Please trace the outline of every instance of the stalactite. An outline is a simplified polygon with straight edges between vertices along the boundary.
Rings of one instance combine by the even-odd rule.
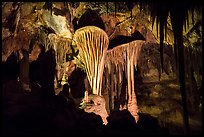
[[[152,31],[154,28],[155,18],[157,17],[153,16],[152,17]]]
[[[187,11],[186,20],[188,28],[189,28],[189,17],[188,14],[189,16],[189,11]]]
[[[109,95],[110,87],[107,85],[110,85],[109,82],[110,81],[108,76],[110,75],[108,74],[107,70],[108,72],[107,68],[104,67],[104,74],[105,74],[103,78],[104,78],[103,81],[103,88],[104,86],[103,95],[104,96],[106,103],[106,109],[108,113],[109,115],[110,113],[110,102]]]
[[[167,41],[167,23],[168,25],[167,21],[168,15],[168,10],[167,13],[165,20],[164,18],[164,25],[163,23],[164,27],[164,29],[165,35],[164,33],[164,37]]]
[[[158,39],[158,32],[159,20],[157,16],[156,21],[156,31],[157,33],[156,34]]]
[[[111,82],[110,89],[111,103],[111,109],[114,109],[114,93],[115,91],[114,84],[115,86],[114,82],[115,84],[114,77],[114,64],[110,63],[113,65],[111,65],[112,67],[111,68],[110,81]]]
[[[121,63],[119,64],[117,65],[119,65],[118,69],[118,73],[119,77],[118,75],[119,79],[118,77],[119,83],[119,84],[122,83],[123,74],[123,70],[122,67],[123,67]]]
[[[184,22],[184,30],[186,33],[186,22]]]
[[[115,10],[115,16],[116,18],[117,6],[117,2],[114,2]]]
[[[108,15],[108,2],[106,2],[107,13]]]
[[[160,21],[160,52],[161,66],[161,70],[159,71],[163,72],[163,47],[164,35],[163,28],[164,30],[163,25],[164,27],[164,22],[162,18]],[[160,79],[160,78],[159,77],[159,79]]]
[[[124,71],[122,69],[123,65],[122,67],[122,64],[118,64],[121,66],[117,69],[119,69],[119,75],[118,73],[119,77],[119,88],[118,92],[119,96],[119,101],[121,96],[121,95],[123,91],[122,92],[123,88],[122,90],[124,82],[123,80],[124,76]]]
[[[176,73],[178,79],[178,70],[177,72],[178,68],[178,49],[177,38],[175,34],[174,37],[174,46],[173,44],[174,49],[175,61],[176,66],[175,64],[176,69]],[[176,20],[171,19],[172,28],[173,27],[177,25],[175,21]],[[171,14],[175,11],[170,11],[170,15],[173,16],[175,16]]]
[[[119,84],[118,79],[118,71],[117,67],[118,69],[118,64],[115,64],[115,73],[114,73],[115,87],[114,86],[115,90],[116,91],[118,91],[118,82]],[[116,100],[118,98],[118,94],[119,93],[115,92],[115,94]]]
[[[51,11],[51,15],[52,15],[52,11],[53,3],[51,2],[49,2],[49,7]]]
[[[138,60],[140,55],[141,48],[144,43],[143,41],[138,41],[137,46],[139,48],[133,48],[134,51],[135,49],[135,55],[134,53],[135,58],[133,58],[133,61],[135,69],[137,69]]]
[[[163,45],[164,37],[166,34],[167,23],[168,13],[169,10],[167,5],[166,4],[162,4],[164,6],[161,6],[161,8],[159,5],[162,5],[160,4],[158,5],[158,4],[155,6],[160,7],[158,10],[157,10],[155,15],[152,16],[156,16],[157,22],[156,26],[157,28],[157,37],[158,35],[158,25],[159,25],[160,41],[160,52],[161,66],[161,70],[159,71],[163,72]],[[165,34],[164,32],[165,30]]]
[[[192,13],[191,11],[192,15],[192,23],[194,26],[194,8],[192,6]]]
[[[130,65],[131,65],[130,62],[130,54],[129,45],[127,48],[127,72],[125,73],[127,73],[128,87],[128,96],[129,100],[128,98],[128,104],[130,104],[131,100],[131,89],[132,91],[131,86],[131,76],[130,78],[131,74],[130,70],[131,72],[130,68],[131,70]]]
[[[182,98],[183,112],[183,118],[185,130],[185,133],[188,134],[189,132],[189,121],[188,117],[187,100],[186,100],[185,77],[184,54],[183,36],[183,19],[184,17],[183,12],[178,12],[177,14],[173,8],[171,12],[170,10],[171,15],[172,19],[171,17],[172,26],[174,34],[174,37],[176,45],[178,45],[178,53],[179,57],[178,60],[179,70],[179,74],[180,90]]]
[[[14,37],[16,37],[18,29],[18,25],[20,20],[21,13],[20,15],[21,11],[20,13],[21,9],[20,5],[19,5],[16,12],[17,12],[16,15],[15,24]]]

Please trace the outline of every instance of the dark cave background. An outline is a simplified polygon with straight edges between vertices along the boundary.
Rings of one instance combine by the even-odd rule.
[[[119,135],[181,135],[186,134],[197,135],[203,133],[202,128],[202,33],[202,4],[198,2],[142,2],[137,2],[2,2],[2,95],[2,115],[1,131],[2,135]],[[77,45],[71,43],[72,37],[76,30],[86,26],[96,26],[105,31],[108,36],[109,40],[108,50],[115,49],[121,45],[139,40],[145,41],[141,48],[138,60],[137,69],[134,69],[135,89],[139,111],[139,120],[136,124],[134,119],[128,110],[124,108],[121,111],[120,106],[125,107],[127,100],[125,96],[127,81],[124,71],[122,75],[123,83],[118,83],[117,66],[112,65],[111,74],[104,68],[104,78],[107,83],[103,84],[102,93],[105,101],[99,103],[106,103],[106,109],[109,115],[107,118],[108,124],[104,126],[101,116],[96,114],[97,109],[102,110],[101,104],[95,105],[95,101],[98,101],[98,97],[91,94],[91,89],[82,63],[76,60],[78,53]],[[82,99],[84,98],[85,90],[89,92],[89,96],[91,100],[88,104],[81,104]],[[91,112],[86,112],[85,108],[90,106],[98,108]],[[107,77],[110,83],[106,81]]]

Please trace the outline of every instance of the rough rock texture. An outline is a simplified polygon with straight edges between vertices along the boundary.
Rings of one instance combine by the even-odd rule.
[[[116,17],[115,19],[115,15],[111,14],[102,14],[101,17],[103,19],[105,26],[105,30],[108,36],[110,36],[114,31],[117,23],[119,23],[119,21]]]
[[[60,96],[56,96],[50,101],[43,97],[43,91],[39,85],[35,84],[31,84],[31,92],[26,92],[22,87],[22,83],[18,81],[15,80],[8,82],[3,85],[3,101],[2,108],[3,106],[2,117],[3,121],[1,121],[2,126],[1,133],[3,135],[65,135],[63,134],[70,135],[78,134],[80,135],[84,133],[98,133],[102,127],[102,121],[100,117],[92,113],[86,113],[82,110],[78,109],[72,104],[70,100],[63,100]]]
[[[130,15],[128,15],[124,13],[118,13],[116,14],[112,13],[106,14],[108,13],[105,13],[101,15],[101,17],[103,20],[105,24],[106,29],[105,30],[108,35],[110,40],[114,40],[113,39],[118,37],[119,36],[124,36],[120,39],[128,39],[128,37],[123,37],[126,36],[130,36],[137,32],[142,36],[138,37],[137,35],[133,36],[133,39],[136,40],[144,40],[144,39],[148,42],[157,42],[157,40],[151,30],[147,27],[146,26],[146,22],[148,22],[149,21],[145,20],[145,23],[140,20],[140,18],[143,18],[139,15],[138,15],[131,20],[129,16]],[[128,42],[130,42],[129,40]]]
[[[66,17],[58,15],[55,15],[54,12],[52,16],[50,13],[51,12],[46,11],[42,11],[42,15],[41,15],[43,20],[47,26],[53,29],[55,33],[62,37],[68,38],[72,38],[72,34],[68,28],[67,26],[68,26],[66,19]]]
[[[108,7],[106,7],[107,2],[93,2],[95,11],[90,24],[90,15],[82,18],[89,21],[87,25],[91,24],[100,26],[105,29],[110,41],[115,39],[118,43],[112,47],[138,40],[138,36],[133,38],[135,31],[141,39],[147,41],[141,48],[141,52],[137,65],[134,70],[134,84],[138,108],[137,114],[141,117],[137,124],[138,128],[134,122],[134,118],[128,110],[127,86],[128,84],[125,74],[121,73],[123,68],[121,65],[116,65],[110,64],[111,73],[106,67],[104,77],[111,78],[103,80],[103,84],[109,83],[110,87],[107,86],[102,93],[105,100],[106,109],[110,117],[106,117],[108,122],[106,130],[102,125],[103,121],[100,116],[93,113],[88,114],[78,110],[74,111],[69,109],[73,104],[66,102],[66,99],[54,99],[57,103],[51,104],[53,98],[48,96],[61,97],[54,94],[54,81],[57,89],[55,94],[62,93],[62,85],[70,84],[71,92],[78,102],[80,102],[85,90],[91,91],[88,83],[85,73],[81,71],[75,71],[77,61],[69,61],[78,54],[76,48],[73,49],[68,46],[74,31],[73,23],[78,21],[80,16],[90,7],[88,2],[29,2],[2,2],[2,51],[3,117],[4,125],[2,130],[9,134],[36,134],[42,132],[46,134],[92,133],[102,133],[122,135],[133,132],[135,134],[152,134],[161,129],[157,124],[166,128],[172,134],[183,134],[182,113],[181,99],[178,80],[176,78],[177,73],[175,68],[174,53],[171,46],[165,44],[164,49],[164,72],[160,70],[159,39],[160,37],[156,28],[157,23],[152,24],[149,16],[136,4],[132,10],[132,19],[125,2],[121,3],[117,1],[116,10],[113,2],[108,2]],[[188,24],[184,31],[186,86],[188,108],[190,116],[189,120],[192,133],[198,134],[202,132],[202,58],[202,13],[193,12],[196,14],[190,13]],[[173,44],[173,35],[170,17],[167,18],[167,37],[165,37],[164,42],[169,44]],[[154,117],[145,119],[141,113],[147,113]],[[113,61],[117,62],[121,58],[114,58]],[[123,13],[119,7],[125,7]],[[112,55],[123,53],[122,50]],[[97,111],[98,106],[93,106]],[[96,5],[104,5],[100,8]],[[79,24],[83,26],[83,20]],[[194,16],[195,20],[189,19]],[[52,11],[50,6],[52,3]],[[106,13],[106,8],[109,13]],[[155,118],[159,120],[158,123]],[[121,111],[113,112],[117,110]]]
[[[84,108],[85,112],[91,113],[92,112],[96,114],[96,115],[100,115],[103,121],[104,126],[105,125],[109,124],[108,123],[107,119],[108,115],[105,105],[105,103],[106,103],[104,98],[98,95],[89,95],[88,98],[88,102],[86,107],[85,110]]]
[[[83,27],[88,26],[96,26],[102,29],[102,30],[106,30],[105,29],[104,23],[101,17],[99,16],[98,15],[96,12],[90,9],[87,9],[85,13],[81,16],[76,26],[76,27],[75,31],[76,30]]]

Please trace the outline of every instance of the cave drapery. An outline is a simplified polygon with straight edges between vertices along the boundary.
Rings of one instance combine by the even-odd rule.
[[[51,47],[56,51],[55,56],[57,64],[56,71],[57,69],[57,73],[55,79],[55,88],[56,88],[61,85],[63,85],[68,82],[66,81],[62,81],[63,77],[66,75],[65,72],[65,68],[67,67],[66,64],[67,60],[66,62],[66,55],[70,52],[69,50],[72,49],[71,46],[72,39],[68,38],[61,37],[57,35],[53,34],[49,34],[48,39],[49,37],[50,42],[51,43],[47,45],[47,49],[51,48]],[[71,52],[75,52],[73,51],[71,51]]]
[[[109,40],[107,34],[101,29],[97,27],[93,26],[85,26],[87,27],[83,27],[77,30],[74,35],[73,40],[76,44],[79,50],[79,60],[81,60],[84,64],[86,73],[92,89],[92,93],[94,94],[101,95],[102,79],[103,74],[104,62],[105,57],[109,42]]]
[[[125,104],[132,115],[135,119],[136,123],[139,119],[137,101],[135,91],[134,74],[134,70],[137,66],[137,60],[138,60],[141,47],[144,41],[137,40],[126,44],[124,44],[107,51],[108,45],[108,38],[104,31],[97,27],[93,26],[88,26],[77,30],[74,35],[73,39],[77,46],[79,50],[79,59],[83,62],[85,69],[86,74],[87,72],[88,79],[92,88],[92,93],[100,96],[106,94],[101,92],[102,86],[106,86],[108,94],[111,94],[111,99],[107,99],[111,102],[114,102],[114,93],[119,93],[122,91],[118,91],[118,88],[123,81],[123,74],[125,71],[125,76],[127,80],[126,98],[128,102]],[[109,72],[104,72],[110,75],[105,75],[105,81],[109,81],[112,83],[103,83],[105,85],[102,85],[103,75],[104,71],[104,63],[105,65],[105,69]],[[115,87],[108,90],[107,87]],[[112,106],[111,110],[116,109]],[[115,103],[110,103],[113,104]]]
[[[103,87],[108,91],[103,91],[105,92],[109,92],[105,94],[110,94],[109,99],[107,99],[111,102],[110,105],[111,105],[109,109],[113,110],[118,108],[114,106],[115,97],[117,99],[115,100],[120,100],[122,96],[122,94],[125,94],[127,101],[128,102],[120,102],[119,110],[128,109],[135,119],[136,124],[139,119],[137,102],[135,90],[135,80],[134,70],[137,69],[137,63],[139,58],[140,52],[142,45],[145,41],[139,40],[137,40],[132,42],[118,46],[112,49],[107,51],[107,53],[105,61],[105,69],[104,82],[105,80]],[[126,87],[124,91],[123,92],[121,86],[122,84],[124,83]],[[126,84],[122,76],[125,76],[127,82]]]

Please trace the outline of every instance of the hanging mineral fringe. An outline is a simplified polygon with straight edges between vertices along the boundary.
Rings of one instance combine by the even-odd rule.
[[[106,53],[108,47],[109,41],[107,34],[101,29],[97,27],[93,26],[87,26],[77,30],[74,35],[73,40],[76,44],[79,50],[79,55],[81,60],[84,64],[85,66],[85,70],[92,89],[92,93],[94,94],[101,95],[101,89],[103,73],[104,64],[104,60]]]
[[[57,68],[57,72],[55,80],[59,84],[58,82],[61,81],[60,84],[64,85],[62,84],[65,82],[61,79],[63,79],[63,76],[66,80],[65,76],[66,77],[64,72],[65,68],[66,65],[64,65],[66,62],[66,55],[68,52],[68,50],[71,50],[71,42],[72,40],[68,38],[60,37],[54,34],[49,34],[48,37],[49,41],[50,39],[51,46],[49,46],[49,48],[53,48],[55,51],[56,61],[57,65],[56,70]],[[48,48],[47,50],[49,50]]]
[[[110,86],[111,86],[111,91],[110,89],[111,95],[111,102],[114,103],[114,98],[115,94],[116,94],[119,98],[122,91],[120,91],[119,84],[121,84],[123,81],[123,72],[125,72],[125,76],[127,80],[127,88],[126,92],[127,102],[127,108],[135,119],[136,123],[138,121],[139,117],[137,113],[138,113],[138,110],[136,97],[134,83],[134,68],[136,68],[140,53],[142,45],[146,42],[141,40],[137,40],[132,42],[117,46],[112,49],[107,51],[106,59],[105,64],[104,66],[109,70],[111,77],[110,81],[113,83]],[[115,75],[117,75],[118,79],[118,81],[116,81],[113,75],[114,75],[114,71],[112,66],[114,66],[116,70],[115,71]],[[116,86],[118,86],[117,88],[113,88]],[[114,109],[114,106],[112,106],[112,109]],[[112,90],[116,90],[117,91],[112,91]],[[113,84],[114,81],[114,85],[115,86],[112,85]],[[118,84],[115,83],[116,82],[118,82]],[[120,93],[115,93],[117,92],[119,92]],[[111,67],[110,65],[111,63]]]
[[[52,44],[53,45],[49,47],[51,48],[52,47],[56,52],[56,59],[57,63],[62,63],[66,62],[66,53],[67,53],[70,48],[71,50],[71,39],[57,36],[58,35],[53,34],[49,34],[48,39],[49,37],[49,39]]]
[[[108,2],[106,2],[107,13],[108,15]]]
[[[18,7],[16,13],[17,11],[16,15],[15,24],[14,37],[16,37],[18,29],[18,25],[20,20],[21,13],[20,15],[21,11],[21,9],[20,5],[21,7],[21,3]]]
[[[114,2],[115,8],[115,16],[116,18],[117,6],[117,2]]]

